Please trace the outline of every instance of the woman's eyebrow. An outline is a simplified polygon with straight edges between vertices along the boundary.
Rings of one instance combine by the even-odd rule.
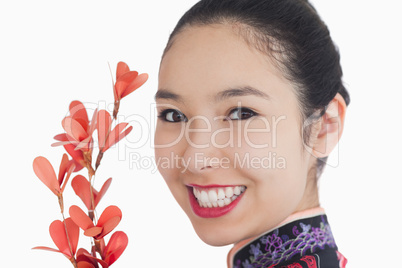
[[[219,102],[227,99],[232,97],[253,95],[264,98],[268,100],[270,100],[271,99],[269,95],[264,92],[249,86],[244,86],[246,87],[241,87],[228,89],[220,92],[216,94],[215,101]]]
[[[271,99],[269,95],[264,92],[249,86],[247,86],[243,87],[231,88],[220,92],[216,94],[215,98],[215,102],[220,102],[232,97],[245,96],[252,95],[264,98],[268,100],[270,100]],[[183,100],[181,96],[166,89],[159,89],[156,93],[154,98],[155,100],[160,99],[168,99],[173,100],[177,102],[183,102]]]
[[[156,93],[154,98],[155,100],[160,99],[170,99],[178,102],[182,102],[182,100],[181,96],[170,91],[166,89],[159,89]]]

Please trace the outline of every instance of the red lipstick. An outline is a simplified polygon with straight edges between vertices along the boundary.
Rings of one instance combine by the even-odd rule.
[[[225,206],[221,207],[215,207],[209,208],[201,207],[193,193],[193,188],[191,187],[187,187],[190,201],[190,204],[194,213],[198,216],[204,218],[213,218],[220,217],[228,213],[236,207],[243,195],[244,194],[241,194],[234,200],[229,204]],[[198,186],[195,185],[193,186],[205,188],[222,187],[229,187],[233,185],[221,186],[223,185],[218,185]]]

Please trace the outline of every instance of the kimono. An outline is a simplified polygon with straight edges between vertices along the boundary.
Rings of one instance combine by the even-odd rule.
[[[234,245],[228,255],[227,261],[229,268],[307,268],[344,268],[347,262],[346,258],[338,251],[326,214],[322,208],[316,208],[293,214],[277,227],[261,235],[240,242]]]

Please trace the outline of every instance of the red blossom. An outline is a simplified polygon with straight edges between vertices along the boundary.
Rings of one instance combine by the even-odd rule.
[[[139,75],[137,71],[130,71],[130,70],[127,64],[123,62],[119,62],[117,66],[116,75],[116,82],[114,88],[114,92],[115,102],[120,100],[134,91],[140,87],[146,82],[148,78],[148,74],[144,73]]]
[[[83,151],[79,150],[76,150],[76,148],[74,145],[70,144],[64,144],[63,146],[68,153],[73,159],[76,166],[74,172],[76,172],[80,171],[83,167],[87,166],[86,160],[85,160],[84,156]],[[55,139],[61,137],[59,138],[63,138],[60,136],[64,134],[60,134],[55,137]],[[67,139],[64,141],[68,141]]]
[[[106,247],[102,247],[101,255],[102,259],[99,259],[91,255],[84,249],[79,249],[77,253],[77,268],[96,268],[98,267],[97,263],[101,264],[102,268],[107,268],[110,266],[119,258],[126,248],[128,243],[128,237],[124,232],[120,231],[116,231],[111,237]]]
[[[56,220],[52,222],[49,228],[49,232],[51,237],[58,249],[59,250],[47,247],[35,247],[32,249],[38,249],[45,250],[62,253],[69,259],[72,260],[76,252],[77,247],[79,239],[79,228],[74,222],[71,218],[68,218],[63,222],[59,220]],[[68,237],[67,239],[66,228],[67,229]],[[69,249],[71,245],[71,250]]]
[[[100,151],[103,153],[130,133],[133,127],[132,126],[128,127],[128,123],[120,123],[111,130],[112,119],[109,113],[105,110],[101,110],[98,112],[97,121],[98,139]]]
[[[121,99],[128,95],[140,87],[146,82],[148,78],[148,74],[144,73],[139,75],[137,71],[130,71],[130,70],[127,64],[123,62],[119,62],[117,65],[116,74],[116,82],[114,85],[114,95],[115,103],[114,107],[113,118],[116,118],[119,108],[119,104]]]
[[[72,181],[71,185],[75,192],[77,196],[79,196],[89,211],[93,211],[96,207],[108,189],[111,183],[112,179],[113,178],[109,178],[103,185],[100,191],[99,192],[97,191],[92,187],[87,179],[81,175],[77,175]],[[92,188],[92,192],[94,200],[94,204],[92,204],[91,197],[91,186]]]
[[[63,154],[63,156],[60,164],[58,177],[56,177],[56,174],[50,162],[44,157],[40,156],[35,158],[33,162],[33,167],[34,171],[37,176],[55,195],[59,196],[62,194],[71,174],[75,168],[75,164],[69,160],[67,154]]]
[[[95,129],[96,124],[96,120],[97,110],[95,110],[91,121],[89,121],[87,112],[85,106],[79,101],[72,101],[69,107],[70,115],[66,117],[62,120],[62,125],[65,133],[57,135],[54,138],[60,142],[52,144],[55,146],[69,144],[74,145],[76,149],[79,149],[85,152],[90,150],[92,145],[92,135]]]
[[[77,163],[75,172],[83,168],[81,167],[87,167],[92,174],[91,159],[93,140],[92,135],[96,126],[97,110],[95,110],[91,121],[89,121],[87,112],[84,105],[79,101],[72,101],[69,107],[70,115],[66,117],[62,120],[62,126],[66,133],[58,134],[53,138],[60,141],[52,144],[52,146],[56,146],[63,145],[66,150]]]
[[[76,260],[77,262],[77,268],[98,268],[98,265],[97,258],[93,257],[88,251],[82,248],[80,248],[79,250],[78,248]]]
[[[97,240],[102,238],[109,233],[118,225],[121,220],[122,216],[121,210],[116,206],[110,206],[105,209],[101,215],[98,221],[96,227],[90,218],[82,209],[77,206],[72,205],[69,210],[70,216],[73,220],[80,228],[84,230],[84,235],[91,237]]]

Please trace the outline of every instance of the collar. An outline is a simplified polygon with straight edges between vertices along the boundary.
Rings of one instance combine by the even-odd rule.
[[[292,214],[276,227],[260,235],[236,243],[229,253],[227,260],[229,268],[252,267],[267,267],[281,263],[290,260],[294,257],[301,256],[314,253],[327,247],[337,249],[324,209],[318,207]]]

